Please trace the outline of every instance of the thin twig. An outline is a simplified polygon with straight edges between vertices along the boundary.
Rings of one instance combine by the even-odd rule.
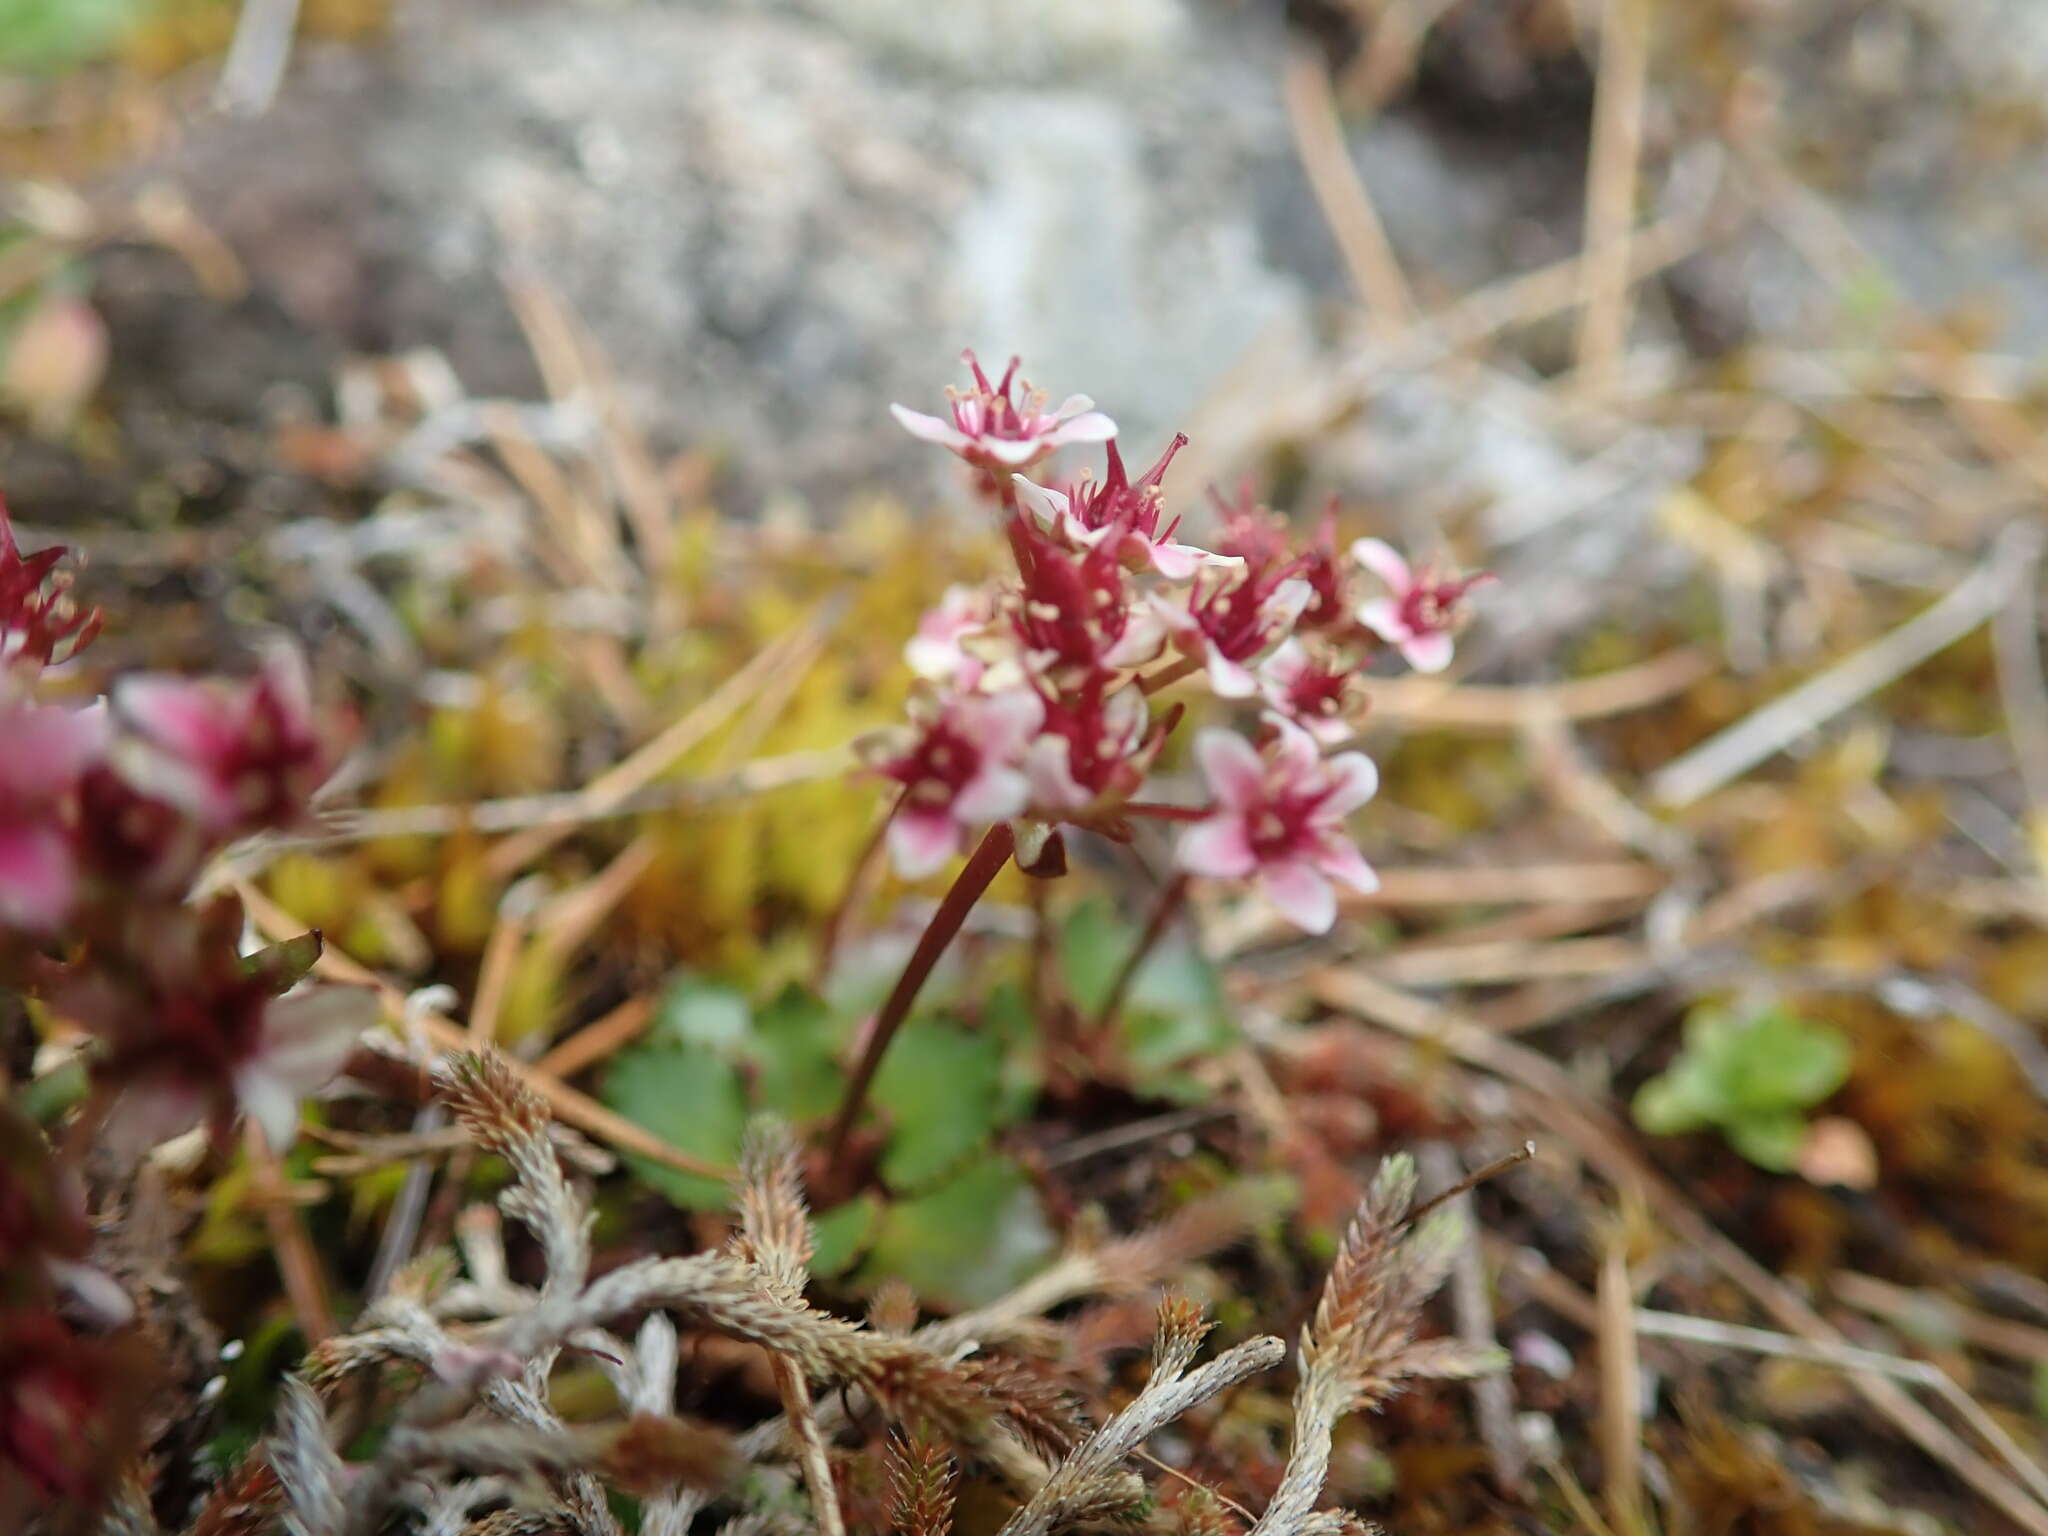
[[[297,1323],[309,1347],[328,1339],[335,1331],[335,1321],[316,1251],[291,1198],[278,1157],[253,1117],[245,1127],[245,1143],[251,1171],[251,1187],[260,1206],[272,1243],[276,1262]]]
[[[565,1081],[608,1057],[644,1032],[652,1021],[655,1011],[652,997],[641,995],[626,1000],[601,1017],[562,1039],[535,1062],[535,1071]]]
[[[1810,1304],[1728,1238],[1678,1190],[1634,1153],[1626,1133],[1600,1110],[1584,1102],[1584,1094],[1568,1072],[1547,1057],[1486,1030],[1460,1015],[1353,972],[1322,970],[1307,978],[1308,991],[1327,1006],[1374,1022],[1405,1038],[1432,1042],[1467,1063],[1515,1085],[1527,1111],[1567,1141],[1615,1187],[1643,1191],[1677,1241],[1715,1266],[1783,1327],[1811,1343],[1834,1347],[1846,1341]],[[2048,1536],[2048,1508],[1969,1446],[1882,1373],[1856,1369],[1850,1377],[1857,1390],[1908,1437],[2033,1536]]]
[[[1420,677],[1373,681],[1370,724],[1396,722],[1448,729],[1515,732],[1531,719],[1550,713],[1569,721],[1605,718],[1654,705],[1680,694],[1718,669],[1714,658],[1702,650],[1681,648],[1616,671],[1556,684],[1521,686],[1450,684]]]
[[[1660,768],[1648,781],[1651,798],[1671,809],[1691,805],[1905,674],[1990,619],[2005,605],[2014,580],[2014,555],[2021,535],[2010,529],[1995,542],[1987,558],[1949,594],[1912,619]]]
[[[2040,528],[2030,527],[2017,537],[2009,596],[1994,621],[1993,637],[2001,699],[2014,760],[2027,798],[2029,835],[2038,874],[2048,879],[2048,677],[2043,676],[2038,592],[2044,541]]]
[[[513,1074],[544,1099],[557,1119],[616,1148],[686,1172],[725,1181],[733,1170],[689,1155],[550,1075],[509,1057],[506,1064]],[[402,990],[361,964],[329,940],[313,970],[324,979],[377,990],[390,1020],[406,1019],[406,995]],[[306,928],[261,891],[243,882],[235,887],[253,923],[274,940],[295,937]],[[466,1051],[473,1047],[467,1030],[434,1011],[420,1009],[415,1016],[430,1043],[440,1051]]]
[[[1599,1268],[1596,1301],[1599,1321],[1600,1401],[1600,1434],[1609,1522],[1620,1532],[1643,1531],[1641,1374],[1635,1331],[1631,1325],[1633,1298],[1624,1233],[1617,1229],[1608,1235]]]
[[[1845,1344],[1824,1344],[1750,1327],[1661,1311],[1637,1310],[1633,1321],[1637,1334],[1752,1352],[1830,1366],[1847,1371],[1869,1372],[1931,1389],[1953,1408],[2026,1482],[2034,1495],[2048,1505],[2048,1474],[2018,1442],[1944,1371],[1929,1362],[1901,1358]]]
[[[1419,1162],[1428,1176],[1442,1187],[1431,1200],[1411,1213],[1410,1222],[1419,1222],[1428,1211],[1447,1201],[1456,1201],[1463,1211],[1468,1235],[1461,1244],[1451,1277],[1449,1290],[1458,1337],[1476,1350],[1497,1348],[1493,1309],[1479,1227],[1472,1213],[1471,1187],[1533,1155],[1533,1142],[1471,1174],[1464,1174],[1451,1147],[1436,1141],[1419,1150]],[[1504,1494],[1520,1490],[1526,1473],[1526,1453],[1516,1426],[1513,1382],[1507,1372],[1492,1372],[1474,1376],[1469,1383],[1475,1419],[1497,1483]]]
[[[214,103],[221,110],[237,116],[255,117],[267,111],[275,99],[289,61],[301,0],[244,0],[215,91]]]
[[[808,620],[763,649],[695,707],[634,752],[583,787],[579,794],[582,820],[605,814],[652,784],[686,754],[752,701],[768,679],[810,646],[821,630],[829,630],[843,608],[843,601],[830,600]],[[568,835],[575,822],[534,827],[501,843],[486,858],[486,869],[496,878],[507,878]]]
[[[786,1419],[798,1451],[798,1459],[817,1520],[819,1536],[845,1536],[845,1523],[841,1513],[825,1442],[811,1404],[810,1389],[796,1360],[786,1353],[773,1352],[769,1358]]]
[[[1584,303],[1576,346],[1581,382],[1590,393],[1610,389],[1626,344],[1629,314],[1631,233],[1635,215],[1649,51],[1649,0],[1605,0],[1602,12],[1600,58],[1594,110],[1594,128],[1587,182],[1584,239]]]
[[[1413,297],[1370,196],[1350,154],[1329,75],[1319,49],[1304,41],[1290,47],[1284,70],[1283,93],[1300,161],[1349,273],[1367,307],[1369,321],[1385,333],[1410,324],[1415,312]]]
[[[1089,1028],[1088,1040],[1100,1044],[1115,1025],[1137,975],[1182,906],[1189,888],[1189,877],[1184,873],[1175,873],[1159,891],[1144,928],[1122,963]]]

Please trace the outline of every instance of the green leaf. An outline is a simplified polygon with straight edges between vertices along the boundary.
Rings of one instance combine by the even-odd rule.
[[[602,1096],[606,1105],[677,1149],[724,1165],[736,1162],[747,1114],[740,1076],[734,1064],[704,1045],[656,1045],[639,1047],[616,1056],[604,1077]],[[678,1204],[693,1209],[722,1210],[730,1203],[730,1191],[723,1181],[684,1172],[647,1159],[628,1156],[627,1161],[640,1179]]]
[[[881,1202],[871,1193],[864,1193],[828,1212],[813,1218],[814,1249],[809,1268],[811,1275],[822,1278],[834,1278],[848,1271],[866,1252],[873,1242],[883,1210]]]
[[[1772,1010],[1753,1019],[1732,1046],[1740,1049],[1726,1070],[1730,1099],[1736,1106],[1749,1109],[1804,1109],[1818,1104],[1834,1093],[1848,1077],[1852,1054],[1846,1038],[1828,1025],[1809,1022],[1786,1010]]]
[[[888,1211],[860,1274],[864,1284],[892,1277],[906,1281],[920,1295],[954,1308],[983,1305],[1013,1288],[1050,1255],[1055,1243],[1035,1193],[1022,1171],[1006,1157],[991,1155],[965,1166],[946,1182],[917,1198],[897,1202]]]
[[[894,1189],[914,1189],[946,1171],[986,1141],[995,1127],[1002,1069],[1001,1041],[935,1018],[920,1016],[908,1020],[885,1056],[874,1083],[872,1098],[891,1120],[891,1134],[879,1164],[883,1179]]]
[[[670,983],[659,1005],[649,1038],[674,1044],[704,1046],[732,1056],[742,1048],[750,1031],[752,1011],[744,992],[682,972]]]
[[[110,51],[140,16],[141,0],[0,0],[0,70],[46,70],[83,62]]]
[[[793,983],[755,1015],[746,1054],[755,1072],[755,1105],[797,1122],[828,1114],[839,1102],[845,1078],[836,1054],[845,1025],[818,996]]]
[[[1676,1135],[1701,1129],[1720,1121],[1726,1105],[1711,1067],[1697,1059],[1682,1056],[1664,1073],[1645,1082],[1635,1096],[1632,1107],[1636,1124],[1648,1135]]]
[[[1723,1127],[1731,1147],[1753,1164],[1772,1172],[1790,1172],[1796,1164],[1799,1150],[1805,1136],[1805,1122],[1796,1110],[1761,1113],[1736,1119]]]
[[[1060,971],[1070,997],[1083,1015],[1092,1018],[1107,1001],[1116,977],[1138,939],[1138,930],[1123,920],[1102,898],[1090,897],[1071,909],[1061,927],[1057,948]]]

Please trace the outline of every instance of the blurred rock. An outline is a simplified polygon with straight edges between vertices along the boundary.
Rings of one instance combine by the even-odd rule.
[[[365,349],[439,344],[473,391],[531,393],[539,382],[499,283],[507,265],[542,278],[590,329],[642,417],[669,439],[723,445],[745,484],[829,493],[887,473],[939,471],[886,423],[888,399],[932,406],[968,344],[998,360],[1014,350],[1051,392],[1094,392],[1148,452],[1262,334],[1306,326],[1311,286],[1272,257],[1255,219],[1259,180],[1295,171],[1276,92],[1279,16],[1190,11],[1180,0],[1065,1],[1025,8],[992,0],[594,5],[547,3],[421,7],[387,60],[309,53],[270,117],[196,128],[167,167],[259,276],[313,324]]]

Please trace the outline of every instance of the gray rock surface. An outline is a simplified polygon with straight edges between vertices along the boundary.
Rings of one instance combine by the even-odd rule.
[[[367,351],[439,345],[473,392],[533,394],[539,383],[501,288],[506,268],[537,273],[569,303],[613,363],[637,415],[664,441],[722,446],[745,493],[797,491],[830,506],[839,494],[946,471],[887,424],[889,399],[933,408],[963,345],[997,363],[1014,350],[1054,396],[1085,388],[1117,416],[1141,456],[1174,427],[1216,418],[1219,394],[1327,358],[1348,284],[1297,164],[1281,101],[1282,6],[1237,0],[409,0],[395,46],[378,53],[304,53],[276,110],[258,122],[201,122],[150,176],[170,174],[284,301],[315,328]],[[1911,296],[1935,306],[1986,285],[2006,296],[2021,342],[2048,341],[2048,288],[2038,281],[2041,157],[1984,167],[1985,198],[2009,214],[1966,224],[1938,212],[1971,158],[1964,115],[1911,111],[1929,91],[2025,98],[2048,45],[2001,51],[1986,40],[2043,37],[2030,0],[1887,0],[1846,30],[1797,0],[1780,0],[1781,79],[1824,86],[1786,101],[1793,127],[1870,149],[1831,195]],[[1354,152],[1418,292],[1430,303],[1577,248],[1586,79],[1498,106],[1503,24],[1471,5],[1449,15],[1472,36],[1474,92],[1433,114],[1402,109],[1352,132]],[[1686,299],[1728,337],[1825,335],[1840,306],[1768,230],[1693,265]],[[1386,449],[1459,460],[1459,434],[1416,445],[1410,426],[1365,423],[1369,452],[1330,442],[1321,479],[1368,493],[1367,460]],[[1642,334],[1677,336],[1657,291],[1643,291]]]

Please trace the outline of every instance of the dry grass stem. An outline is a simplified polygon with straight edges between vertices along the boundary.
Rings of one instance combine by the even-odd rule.
[[[1415,313],[1413,295],[1344,138],[1343,126],[1326,65],[1317,47],[1299,41],[1288,51],[1283,80],[1283,93],[1301,164],[1372,325],[1383,335],[1396,333],[1411,323]]]
[[[1991,619],[2007,603],[2015,577],[2015,556],[2021,535],[2010,529],[1997,540],[1985,560],[1950,593],[1912,619],[1660,768],[1649,780],[1649,797],[1666,808],[1679,809],[1693,804],[1815,730]]]
[[[1577,342],[1580,383],[1592,394],[1611,389],[1626,345],[1630,307],[1631,233],[1635,218],[1649,57],[1650,0],[1605,0],[1601,13],[1598,83],[1595,97],[1593,138],[1587,180],[1584,238],[1583,307]]]

